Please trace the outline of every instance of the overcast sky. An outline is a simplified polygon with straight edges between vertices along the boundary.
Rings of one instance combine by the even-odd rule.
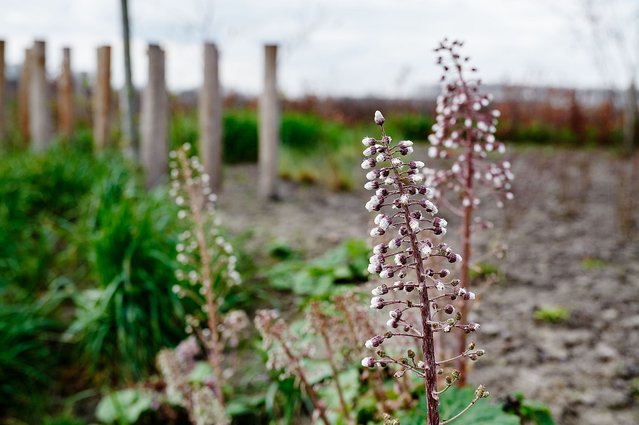
[[[266,42],[280,43],[280,88],[285,94],[409,96],[436,82],[438,75],[432,49],[443,36],[466,39],[467,49],[486,82],[585,87],[626,84],[633,57],[621,51],[639,52],[637,38],[639,0],[236,0],[130,0],[132,28],[134,79],[138,86],[144,85],[146,62],[145,47],[148,42],[159,42],[166,49],[168,85],[172,90],[196,87],[201,79],[201,44],[204,39],[216,42],[221,52],[221,77],[224,88],[251,94],[259,92],[262,75],[262,45]],[[111,44],[114,85],[122,85],[123,70],[119,0],[3,0],[3,11],[0,17],[0,38],[5,39],[8,65],[22,62],[24,49],[36,38],[47,40],[47,66],[51,76],[58,74],[62,46],[71,46],[74,71],[94,72],[96,57],[95,48],[102,44]],[[594,36],[604,40],[624,40],[620,43],[607,43],[598,56],[593,54],[593,33],[585,23],[582,5],[589,1],[596,6],[602,30]]]

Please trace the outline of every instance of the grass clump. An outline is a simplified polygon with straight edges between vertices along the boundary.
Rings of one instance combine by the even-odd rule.
[[[570,317],[571,312],[567,309],[562,307],[542,307],[533,312],[533,318],[537,321],[552,324],[560,324],[566,322]]]

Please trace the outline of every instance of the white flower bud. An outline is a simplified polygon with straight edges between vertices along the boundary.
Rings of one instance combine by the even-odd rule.
[[[370,368],[374,368],[375,366],[375,359],[371,357],[367,357],[362,359],[361,364],[364,367]]]

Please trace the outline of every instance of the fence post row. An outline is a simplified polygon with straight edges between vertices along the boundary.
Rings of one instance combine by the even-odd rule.
[[[45,51],[46,49],[44,41],[36,41],[29,56],[30,67],[29,106],[29,127],[32,140],[32,148],[36,151],[44,151],[50,143],[52,134],[51,129],[51,118],[49,113],[48,90],[46,76],[46,62]]]
[[[110,46],[102,46],[97,49],[97,72],[95,84],[93,110],[94,117],[93,126],[94,142],[97,150],[102,150],[110,145],[110,120],[111,98],[111,91],[110,74],[111,50]]]
[[[61,72],[58,80],[57,97],[58,124],[61,135],[67,138],[73,134],[75,114],[74,107],[74,97],[73,76],[71,66],[71,50],[68,46],[63,49],[63,56]]]
[[[142,97],[140,124],[141,143],[140,156],[142,165],[146,172],[146,185],[150,188],[162,182],[168,171],[168,120],[169,108],[165,72],[165,52],[158,44],[148,44],[148,81]],[[18,86],[18,123],[23,139],[30,142],[34,151],[41,151],[47,148],[52,138],[52,126],[49,106],[46,70],[45,42],[38,39],[31,48],[25,49],[25,55]],[[223,100],[219,74],[219,51],[214,43],[205,43],[203,54],[203,81],[199,96],[199,152],[213,190],[221,191],[223,176],[223,161],[222,118]],[[260,196],[265,199],[277,198],[278,155],[280,132],[280,109],[277,85],[277,45],[264,45],[264,85],[259,101],[259,177],[258,188]],[[93,131],[95,147],[100,150],[110,145],[112,97],[111,84],[111,46],[102,46],[97,49],[97,70],[92,102],[93,110]],[[57,114],[60,134],[66,138],[72,135],[75,122],[83,112],[75,107],[74,82],[71,64],[71,48],[64,47],[62,65],[57,86]],[[5,131],[4,42],[0,40],[0,136]]]
[[[0,141],[4,140],[4,137],[6,133],[6,119],[5,115],[6,93],[5,66],[5,44],[4,40],[0,40]]]
[[[264,45],[265,60],[264,79],[264,88],[259,104],[259,192],[263,199],[272,199],[277,197],[277,185],[278,163],[277,159],[279,140],[279,106],[277,90],[277,45]]]
[[[223,177],[222,168],[223,149],[222,134],[222,97],[219,79],[219,51],[214,43],[205,43],[203,57],[203,81],[199,96],[199,153],[201,157],[205,172],[209,174],[211,188],[216,193],[221,190]]]
[[[165,80],[165,53],[158,45],[150,44],[148,48],[148,75],[147,86],[143,94],[141,124],[141,153],[142,163],[146,173],[146,183],[148,188],[158,185],[166,176],[168,164],[168,140],[167,136],[168,122],[168,98]]]

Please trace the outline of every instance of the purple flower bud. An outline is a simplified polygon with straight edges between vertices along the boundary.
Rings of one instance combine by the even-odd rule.
[[[374,120],[375,124],[380,125],[380,126],[384,124],[385,120],[381,112],[380,111],[376,111],[374,116]]]
[[[402,310],[400,309],[396,309],[389,312],[389,316],[393,319],[400,319],[402,315]]]
[[[381,297],[377,296],[371,298],[370,307],[372,309],[383,309],[385,305],[384,301]]]
[[[370,368],[374,368],[376,363],[374,358],[372,357],[366,357],[362,359],[361,364],[364,367]]]
[[[366,178],[369,180],[374,180],[378,178],[379,176],[379,171],[377,170],[372,170],[366,174]]]
[[[364,156],[368,156],[375,155],[377,151],[376,147],[374,146],[370,146],[364,150],[363,153]]]
[[[361,164],[361,168],[364,169],[369,169],[375,167],[376,163],[375,159],[373,158],[366,158]]]
[[[379,183],[376,181],[369,181],[364,186],[366,190],[375,190],[379,188]]]
[[[366,341],[365,346],[366,348],[370,349],[375,348],[381,345],[384,341],[384,337],[377,335]]]

